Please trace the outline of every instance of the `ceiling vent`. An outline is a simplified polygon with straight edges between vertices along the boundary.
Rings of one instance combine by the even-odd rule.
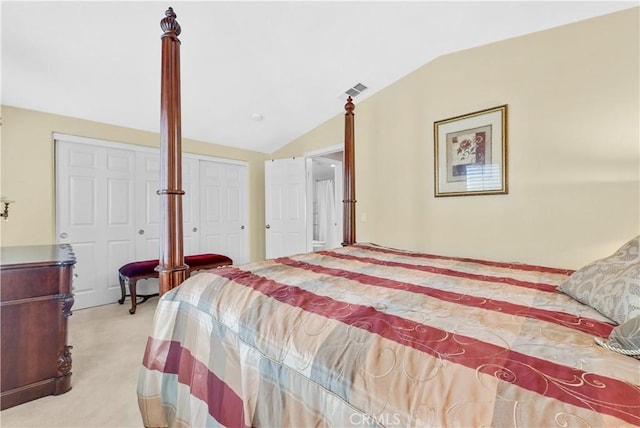
[[[367,87],[361,83],[358,83],[351,88],[345,91],[346,94],[349,95],[354,98],[365,90],[367,89]]]

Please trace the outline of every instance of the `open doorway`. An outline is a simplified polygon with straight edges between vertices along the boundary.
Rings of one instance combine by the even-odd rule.
[[[307,161],[307,219],[311,220],[307,222],[307,251],[317,251],[339,247],[342,241],[342,221],[343,211],[342,207],[343,181],[343,172],[342,168],[343,154],[342,147],[338,146],[321,151],[306,155]]]

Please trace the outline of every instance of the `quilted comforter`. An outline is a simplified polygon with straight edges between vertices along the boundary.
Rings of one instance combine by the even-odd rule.
[[[605,350],[594,343],[594,337],[606,338],[615,324],[592,309],[555,290],[571,271],[518,264],[500,263],[407,252],[369,244],[359,244],[343,248],[218,269],[194,275],[159,301],[139,377],[138,400],[145,426],[321,427],[376,426],[400,427],[561,426],[619,426],[640,425],[640,361]]]

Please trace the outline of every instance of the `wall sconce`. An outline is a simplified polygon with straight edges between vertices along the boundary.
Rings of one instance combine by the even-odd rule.
[[[0,212],[0,217],[5,219],[3,220],[8,221],[9,211],[9,205],[15,201],[9,200],[5,197],[0,197],[0,203],[2,203],[4,207],[3,211]]]

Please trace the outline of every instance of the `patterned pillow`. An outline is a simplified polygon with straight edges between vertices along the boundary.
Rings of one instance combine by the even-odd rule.
[[[591,263],[573,273],[558,289],[577,300],[592,307],[607,317],[620,324],[640,315],[640,235],[627,243],[610,256]]]
[[[613,329],[609,338],[610,341],[608,349],[612,349],[618,352],[628,355],[640,356],[640,317],[636,317]]]
[[[605,340],[599,337],[594,337],[595,342],[606,349],[638,359],[640,359],[640,317],[635,317],[616,327],[612,330],[608,340]]]

